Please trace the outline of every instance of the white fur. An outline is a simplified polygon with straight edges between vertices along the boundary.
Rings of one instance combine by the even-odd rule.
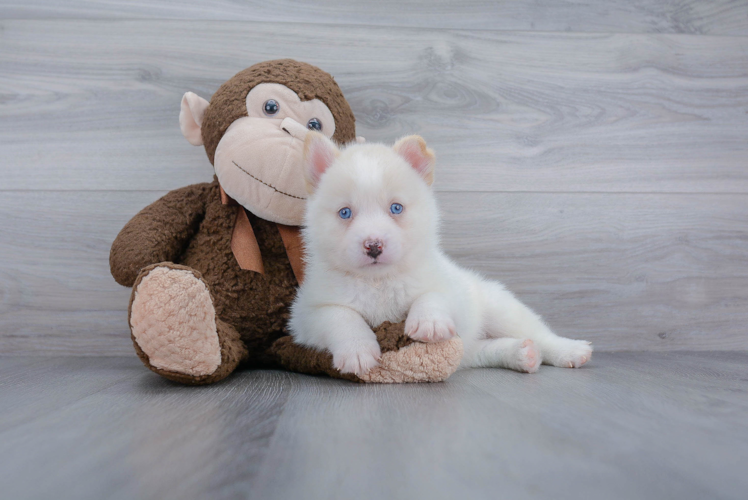
[[[498,282],[486,280],[476,273],[458,266],[441,251],[438,236],[438,216],[435,198],[423,172],[418,172],[391,148],[380,144],[350,145],[341,152],[334,150],[330,166],[322,174],[306,206],[304,237],[307,254],[306,276],[292,308],[290,328],[297,343],[331,351],[335,368],[360,375],[376,365],[381,352],[371,328],[385,321],[399,322],[406,319],[406,332],[415,339],[430,342],[446,340],[456,333],[462,338],[466,350],[460,367],[501,367],[530,373],[537,371],[541,362],[561,367],[579,367],[591,358],[591,343],[556,336],[540,317],[518,300]],[[383,251],[376,261],[367,255],[362,242],[371,239],[383,241]],[[338,210],[350,207],[354,216],[346,220],[339,218]],[[393,215],[389,210],[393,202],[404,206],[403,214]],[[329,141],[322,146],[335,148]]]

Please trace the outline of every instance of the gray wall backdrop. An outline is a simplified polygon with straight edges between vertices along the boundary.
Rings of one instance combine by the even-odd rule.
[[[137,211],[169,190],[213,177],[203,149],[190,146],[180,134],[177,121],[181,96],[188,89],[208,98],[232,74],[261,60],[290,57],[316,64],[334,74],[356,113],[359,133],[371,141],[392,141],[405,134],[421,133],[438,154],[437,190],[444,215],[444,246],[459,262],[503,281],[563,335],[593,340],[598,350],[748,350],[748,4],[744,1],[504,1],[327,1],[311,6],[299,1],[125,2],[28,0],[0,2],[0,353],[132,355],[125,315],[130,291],[115,284],[108,271],[108,249],[117,232]]]

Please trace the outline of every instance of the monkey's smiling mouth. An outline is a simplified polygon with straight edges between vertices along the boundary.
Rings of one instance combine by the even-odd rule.
[[[272,189],[276,192],[283,195],[296,199],[302,200],[306,200],[306,198],[297,196],[280,190],[268,183],[262,180],[250,173],[239,165],[234,161],[232,159],[232,163],[243,172],[254,180]]]

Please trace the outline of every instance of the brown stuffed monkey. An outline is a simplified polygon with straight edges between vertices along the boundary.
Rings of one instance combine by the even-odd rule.
[[[309,129],[319,131],[341,145],[355,140],[355,118],[340,89],[330,75],[308,64],[287,59],[259,63],[237,74],[220,87],[209,102],[189,92],[183,97],[179,121],[183,134],[192,145],[203,145],[217,175],[212,183],[196,184],[172,191],[131,218],[114,241],[110,255],[111,272],[117,283],[133,287],[128,313],[132,340],[137,354],[148,368],[168,379],[189,384],[206,384],[224,379],[238,367],[280,367],[306,373],[327,375],[367,382],[441,381],[455,371],[463,354],[460,338],[437,344],[418,344],[404,335],[402,325],[384,324],[375,328],[383,353],[380,365],[361,378],[334,370],[330,354],[296,346],[286,332],[286,323],[298,283],[303,279],[303,249],[299,231],[306,197],[301,171],[304,138]]]

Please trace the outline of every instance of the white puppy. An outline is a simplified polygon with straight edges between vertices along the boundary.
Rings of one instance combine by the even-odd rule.
[[[438,237],[438,215],[435,197],[430,187],[433,181],[434,155],[420,136],[402,138],[392,148],[379,144],[352,145],[341,151],[322,134],[309,133],[305,143],[305,177],[310,197],[306,206],[304,237],[307,254],[306,276],[293,305],[290,326],[295,342],[332,352],[334,366],[342,372],[362,374],[377,365],[381,351],[371,328],[385,321],[399,322],[406,318],[405,331],[412,338],[426,342],[439,342],[457,334],[462,338],[465,353],[460,367],[501,367],[531,373],[537,371],[541,362],[559,367],[579,367],[590,359],[592,348],[589,342],[556,336],[540,317],[518,300],[498,282],[489,281],[471,271],[459,267],[442,252]]]

